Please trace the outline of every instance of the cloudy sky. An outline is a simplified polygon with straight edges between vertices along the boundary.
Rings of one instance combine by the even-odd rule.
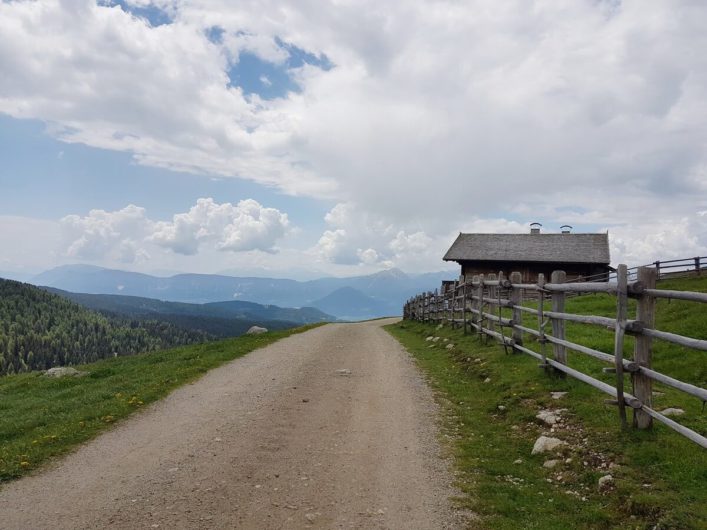
[[[481,1],[408,0],[404,2],[328,0],[0,0],[0,271],[36,272],[65,263],[82,263],[149,272],[221,272],[297,277],[361,274],[396,266],[410,273],[445,269],[441,256],[459,231],[524,232],[537,220],[551,233],[567,222],[578,232],[609,230],[613,265],[707,254],[707,22],[707,2],[700,0],[531,0]]]

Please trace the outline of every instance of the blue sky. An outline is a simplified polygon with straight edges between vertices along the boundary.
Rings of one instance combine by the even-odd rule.
[[[288,212],[296,224],[313,235],[324,226],[323,217],[334,204],[305,197],[296,198],[246,180],[202,174],[197,175],[140,165],[127,153],[93,148],[82,144],[72,144],[59,141],[47,134],[45,124],[36,120],[18,120],[0,114],[0,186],[3,190],[0,200],[0,208],[5,215],[26,216],[47,219],[57,219],[73,213],[85,213],[92,209],[117,210],[129,204],[135,204],[146,208],[156,219],[169,219],[174,213],[187,210],[199,197],[212,197],[218,202],[236,202],[245,198],[252,198],[262,203]]]
[[[366,0],[354,5],[323,1],[315,5],[285,0],[245,3],[214,0],[22,1],[0,3],[0,198],[0,270],[37,271],[75,261],[132,270],[231,271],[253,274],[301,277],[364,274],[394,266],[413,273],[447,268],[440,258],[458,232],[526,232],[529,222],[539,221],[549,233],[568,223],[578,231],[609,231],[613,263],[638,264],[707,253],[707,124],[701,118],[707,96],[707,59],[693,50],[707,48],[707,6],[685,0],[666,5],[633,0],[561,4],[515,0],[503,10],[492,0],[467,5],[421,0],[385,5]]]

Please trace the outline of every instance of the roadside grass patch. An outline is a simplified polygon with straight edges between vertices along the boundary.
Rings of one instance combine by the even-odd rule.
[[[65,453],[109,428],[113,424],[147,405],[164,397],[178,387],[193,382],[208,371],[241,356],[291,335],[318,327],[321,323],[292,329],[257,335],[249,335],[196,345],[192,345],[156,352],[103,360],[75,368],[89,373],[82,377],[48,378],[37,372],[0,377],[0,483],[20,477],[34,470],[52,458]]]
[[[472,333],[465,336],[461,330],[408,321],[385,327],[415,358],[436,391],[444,411],[443,427],[459,470],[460,503],[480,516],[471,528],[607,529],[620,528],[707,528],[707,451],[659,423],[651,431],[621,431],[616,408],[602,403],[609,396],[571,378],[562,379],[539,368],[536,360],[520,353],[507,353],[492,339],[485,340]],[[682,380],[705,387],[704,352],[690,351],[658,340],[654,341],[653,368]],[[707,311],[696,303],[659,301],[656,328],[698,338],[707,338]],[[686,412],[676,420],[703,434],[707,432],[707,422],[700,400],[656,383],[654,408],[679,407]],[[567,323],[567,339],[607,352],[613,352],[613,332],[600,328]],[[615,298],[604,295],[591,295],[568,299],[566,312],[614,316]],[[607,364],[568,350],[569,365],[614,385],[616,376],[600,372]],[[541,434],[569,442],[557,451],[531,456],[532,445]],[[707,278],[663,281],[658,288],[707,291]],[[535,417],[542,409],[564,409],[561,423],[552,428]],[[598,478],[610,474],[615,481],[604,491],[598,491]],[[525,345],[539,352],[540,345],[525,335]],[[632,356],[633,341],[627,337],[626,356]],[[559,460],[553,468],[542,467],[546,460]],[[561,399],[553,399],[551,392],[568,392]],[[427,336],[440,336],[439,342],[426,341]],[[624,388],[632,391],[628,376]],[[548,344],[547,355],[552,356],[552,348]],[[531,318],[524,324],[535,327]]]

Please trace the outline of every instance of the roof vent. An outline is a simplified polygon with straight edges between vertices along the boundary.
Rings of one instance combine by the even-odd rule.
[[[538,234],[540,233],[540,229],[542,226],[541,224],[537,222],[534,222],[530,224],[531,230],[530,228],[530,233],[533,234]]]
[[[562,235],[563,234],[570,234],[573,227],[569,225],[563,225],[560,227]]]

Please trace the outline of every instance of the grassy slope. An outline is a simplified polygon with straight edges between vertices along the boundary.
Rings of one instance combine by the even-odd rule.
[[[223,340],[204,344],[181,347],[153,353],[109,359],[77,367],[90,375],[76,378],[68,377],[57,379],[44,377],[41,373],[27,373],[0,378],[0,482],[19,477],[38,467],[52,457],[66,453],[78,444],[94,437],[115,422],[131,414],[142,407],[165,396],[177,387],[193,381],[211,369],[292,334],[302,332],[318,325],[312,325],[289,330]]]
[[[462,502],[482,516],[479,528],[655,528],[707,528],[707,451],[660,424],[651,431],[620,431],[616,409],[602,403],[608,396],[574,379],[559,379],[540,372],[534,359],[520,354],[505,355],[502,348],[489,340],[485,346],[478,338],[447,327],[437,331],[430,325],[406,322],[388,328],[411,352],[428,375],[445,405],[447,434],[451,434],[464,496]],[[667,374],[704,387],[707,380],[705,352],[687,350],[656,340],[654,346],[654,367]],[[707,308],[694,303],[660,301],[656,328],[707,340]],[[553,456],[529,455],[538,435],[551,433],[534,417],[541,408],[567,408],[565,425],[550,434],[569,441],[572,447],[561,451],[561,463],[553,469],[542,468],[543,461]],[[699,432],[707,433],[707,421],[699,400],[656,384],[655,409],[678,406],[687,412],[678,420]],[[600,328],[568,324],[567,338],[611,353],[614,334]],[[604,295],[591,295],[568,300],[567,312],[613,315],[615,299]],[[601,374],[601,367],[608,365],[569,351],[569,365],[611,383],[612,376]],[[707,291],[707,279],[661,281],[659,288]],[[616,479],[615,489],[601,494],[597,489],[597,478],[610,472]],[[432,334],[447,338],[456,345],[452,351],[446,350],[443,340],[431,348],[425,337]],[[551,399],[550,391],[569,391],[561,401]],[[539,352],[539,344],[526,338],[526,345]],[[633,339],[627,339],[627,357],[633,346]]]

